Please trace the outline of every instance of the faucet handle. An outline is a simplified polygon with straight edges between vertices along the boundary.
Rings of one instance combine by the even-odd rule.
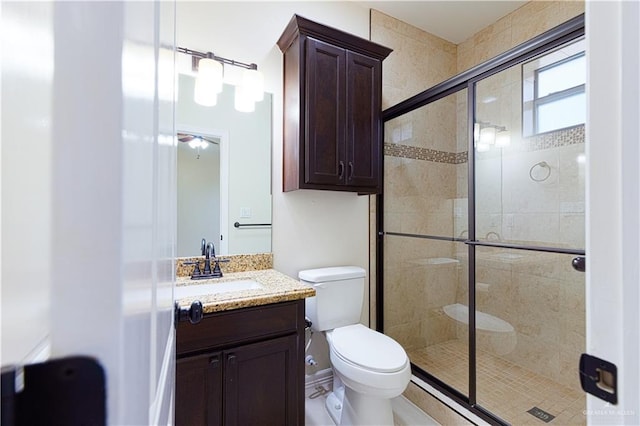
[[[193,277],[201,275],[201,271],[199,265],[200,262],[196,260],[197,261],[187,261],[182,263],[185,265],[195,265],[194,272],[193,270],[192,277]]]
[[[204,257],[205,253],[206,255],[207,243],[205,238],[202,238],[201,243],[201,253]]]

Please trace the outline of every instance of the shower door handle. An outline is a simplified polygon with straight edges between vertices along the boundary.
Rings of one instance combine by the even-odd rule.
[[[572,261],[572,265],[575,270],[581,272],[585,272],[586,268],[586,257],[582,256],[577,256],[579,257],[575,257]]]

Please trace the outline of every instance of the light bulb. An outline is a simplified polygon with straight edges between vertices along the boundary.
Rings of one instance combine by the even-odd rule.
[[[256,102],[261,102],[264,98],[264,77],[262,73],[256,69],[245,69],[243,75],[243,85],[248,91]]]
[[[203,58],[199,60],[198,70],[198,74],[196,78],[194,94],[194,101],[199,104],[205,106],[215,106],[217,102],[217,94],[222,92],[223,84],[223,68],[221,63],[209,58]]]

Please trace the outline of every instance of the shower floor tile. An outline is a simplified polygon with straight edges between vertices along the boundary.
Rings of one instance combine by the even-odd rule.
[[[479,405],[514,425],[586,425],[586,418],[583,413],[586,407],[586,398],[584,394],[500,358],[484,351],[477,350],[477,385]],[[466,342],[459,340],[452,340],[424,348],[407,351],[412,362],[464,394],[468,394],[468,348]],[[527,412],[535,407],[556,417],[547,423]]]

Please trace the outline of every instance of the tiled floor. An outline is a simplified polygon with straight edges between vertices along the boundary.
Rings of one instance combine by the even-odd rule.
[[[478,401],[481,406],[514,425],[543,425],[547,423],[527,412],[535,407],[555,417],[547,424],[556,425],[586,425],[586,419],[583,414],[586,402],[585,394],[569,388],[483,351],[477,350],[477,379]],[[468,353],[466,343],[459,340],[452,340],[421,349],[407,351],[411,361],[466,395],[468,391]]]
[[[314,385],[307,385],[305,392],[305,424],[308,426],[335,426],[325,408],[325,401],[332,384],[330,378]],[[438,426],[438,423],[420,410],[403,397],[398,397],[392,401],[393,407],[395,426]]]

